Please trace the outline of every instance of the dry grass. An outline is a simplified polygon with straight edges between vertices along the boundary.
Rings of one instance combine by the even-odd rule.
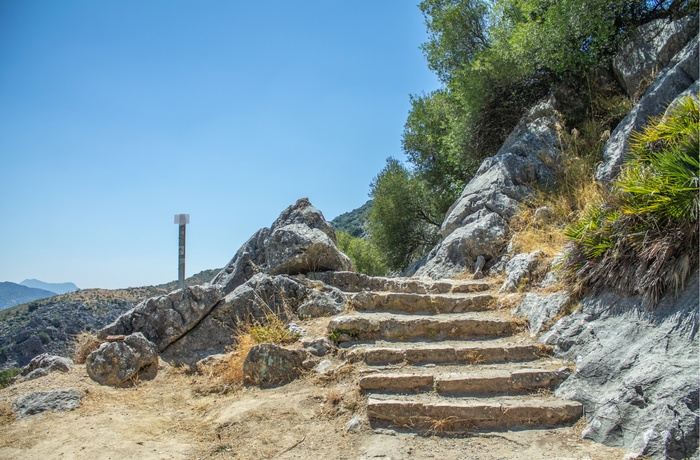
[[[102,343],[96,336],[91,333],[85,331],[76,335],[71,343],[71,347],[73,350],[71,357],[75,364],[85,364],[88,355],[99,348]]]
[[[238,336],[235,347],[221,358],[199,366],[196,372],[205,378],[203,381],[195,378],[195,392],[202,394],[209,394],[213,393],[224,394],[242,388],[244,380],[243,364],[250,350],[258,342],[249,334],[245,333]]]

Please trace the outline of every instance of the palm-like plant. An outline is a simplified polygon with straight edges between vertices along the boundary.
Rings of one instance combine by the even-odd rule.
[[[626,294],[641,294],[648,305],[656,305],[665,292],[672,290],[678,293],[689,275],[698,265],[698,216],[700,208],[700,157],[698,140],[700,121],[700,111],[696,101],[689,97],[680,101],[666,117],[652,121],[643,131],[632,135],[630,154],[606,202],[588,210],[579,220],[568,227],[565,233],[572,241],[564,267],[581,292],[596,292],[610,288]]]

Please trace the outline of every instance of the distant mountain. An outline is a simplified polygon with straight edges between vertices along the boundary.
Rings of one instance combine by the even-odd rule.
[[[365,237],[368,215],[372,208],[372,202],[370,199],[362,206],[349,212],[340,215],[331,221],[331,224],[336,231],[344,231],[355,237]]]
[[[75,284],[70,282],[62,283],[48,283],[35,279],[27,279],[18,284],[32,288],[40,289],[52,292],[58,294],[65,294],[71,292],[78,291],[79,289]]]
[[[0,282],[0,310],[8,308],[36,300],[56,296],[56,293],[46,290],[29,287],[23,285],[10,282]]]

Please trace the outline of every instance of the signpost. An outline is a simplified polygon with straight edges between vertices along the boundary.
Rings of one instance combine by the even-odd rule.
[[[186,226],[189,222],[189,214],[176,214],[174,218],[174,223],[179,225],[179,254],[178,277],[178,289],[185,289],[185,250],[186,230]]]

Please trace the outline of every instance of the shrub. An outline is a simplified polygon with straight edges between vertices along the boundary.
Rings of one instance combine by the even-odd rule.
[[[698,221],[700,169],[698,138],[700,121],[700,111],[697,103],[691,98],[685,98],[665,118],[653,120],[641,133],[633,135],[629,158],[624,164],[618,179],[614,181],[611,194],[605,201],[589,209],[582,218],[568,227],[564,233],[574,242],[568,252],[564,267],[570,278],[575,281],[580,293],[595,292],[608,288],[628,295],[635,294],[642,295],[645,305],[656,305],[664,293],[671,291],[678,294],[688,277],[698,265]]]
[[[256,343],[268,343],[279,344],[292,343],[298,340],[299,334],[289,330],[283,321],[276,314],[266,314],[264,321],[258,321],[248,326],[246,331],[241,335],[249,334]]]
[[[4,388],[8,386],[11,382],[12,378],[22,373],[22,368],[11,368],[0,371],[0,388]]]
[[[349,257],[352,261],[356,271],[372,276],[385,276],[388,270],[379,251],[373,243],[367,239],[353,236],[349,233],[341,231],[336,232],[339,249]]]

